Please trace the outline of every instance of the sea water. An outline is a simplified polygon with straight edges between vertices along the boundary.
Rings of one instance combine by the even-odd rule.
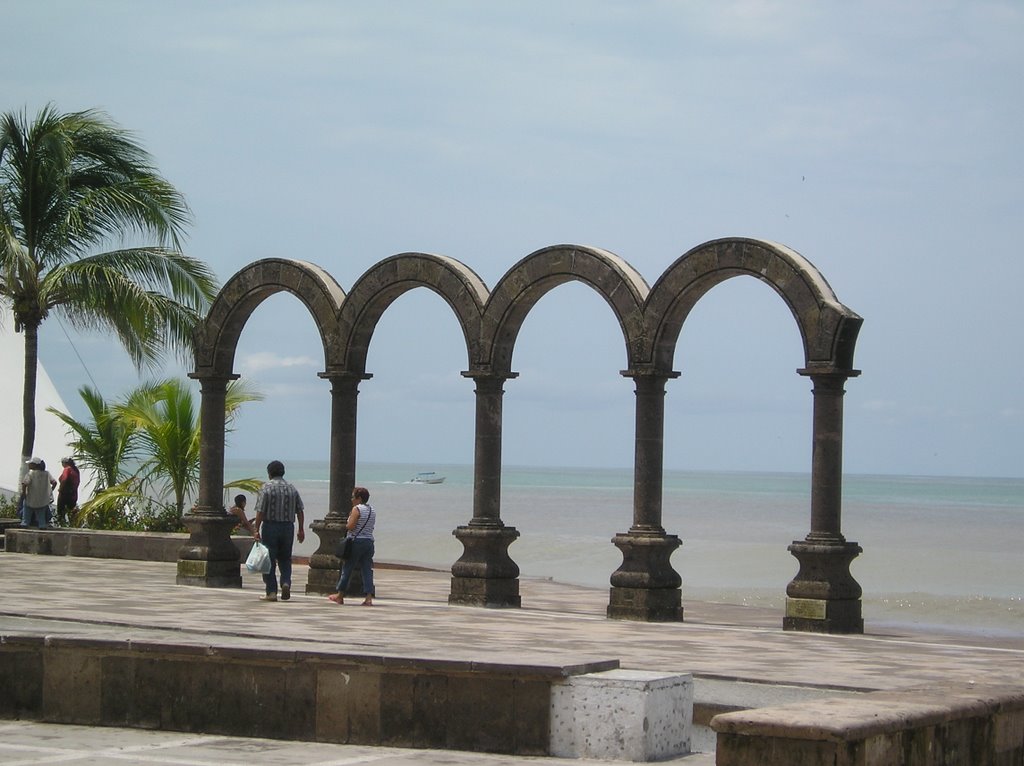
[[[859,543],[865,551],[853,562],[851,572],[864,589],[864,618],[868,624],[930,628],[989,635],[1024,635],[1024,479],[852,475],[844,477],[842,530],[848,541]],[[784,609],[786,587],[799,568],[786,546],[808,534],[810,522],[810,478],[807,474],[667,471],[664,476],[663,527],[682,541],[671,562],[683,580],[683,601],[700,600]],[[503,466],[500,517],[521,534],[508,550],[523,575],[604,589],[622,557],[610,540],[632,526],[632,470],[623,469],[548,468]],[[472,520],[473,467],[466,465],[359,464],[356,481],[368,488],[377,513],[376,559],[449,568],[463,552],[452,530]],[[327,514],[329,487],[327,462],[290,461],[285,475],[302,491],[308,523]],[[263,462],[227,461],[226,480],[266,475]],[[409,482],[422,470],[434,470],[446,480],[434,486]],[[316,549],[319,540],[312,534],[296,551],[307,555]]]

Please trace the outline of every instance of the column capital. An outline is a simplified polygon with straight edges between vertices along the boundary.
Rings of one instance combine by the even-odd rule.
[[[357,372],[346,370],[329,369],[322,372],[316,373],[319,378],[331,381],[332,383],[339,382],[353,382],[357,384],[362,381],[371,379],[374,375],[363,372]]]
[[[641,366],[619,371],[623,377],[631,378],[636,381],[657,379],[666,380],[678,378],[682,374],[678,371],[668,370],[662,370],[644,366]]]
[[[198,380],[202,386],[211,383],[221,382],[225,385],[229,382],[241,378],[240,374],[234,373],[225,373],[208,369],[203,369],[187,373],[187,377],[194,380]]]
[[[463,377],[475,380],[496,380],[504,382],[506,380],[519,378],[519,372],[494,372],[490,370],[482,369],[472,369],[460,373]]]
[[[796,372],[800,375],[813,378],[832,378],[844,380],[853,377],[857,377],[861,374],[861,370],[846,368],[839,368],[827,363],[818,365],[813,363],[805,368],[798,368]]]

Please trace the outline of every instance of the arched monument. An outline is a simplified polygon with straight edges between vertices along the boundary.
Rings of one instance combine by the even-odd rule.
[[[593,247],[558,245],[533,252],[510,269],[491,292],[468,266],[447,257],[420,253],[397,254],[376,264],[356,281],[347,295],[321,267],[298,261],[268,258],[245,267],[226,283],[198,332],[195,376],[202,385],[202,442],[199,502],[185,520],[193,534],[178,563],[178,583],[215,586],[240,585],[238,557],[227,538],[231,523],[223,509],[224,392],[233,372],[235,347],[246,320],[260,303],[275,292],[289,291],[307,307],[324,343],[325,370],[319,375],[331,382],[330,490],[327,514],[311,526],[321,543],[311,559],[307,592],[328,593],[334,586],[338,565],[333,546],[343,532],[348,497],[355,482],[358,384],[372,377],[365,369],[370,340],[381,316],[401,294],[421,286],[434,291],[450,306],[462,330],[467,352],[466,377],[474,381],[476,399],[473,516],[453,531],[465,550],[453,567],[449,603],[493,607],[519,607],[519,570],[507,550],[520,533],[501,521],[502,402],[505,382],[518,376],[510,366],[517,335],[534,305],[549,291],[569,281],[584,283],[603,298],[620,326],[628,364],[621,374],[634,380],[636,409],[633,520],[628,529],[612,538],[624,561],[611,576],[608,617],[649,621],[682,620],[681,579],[669,562],[680,541],[662,526],[664,397],[680,332],[692,308],[714,286],[735,276],[753,276],[771,287],[789,307],[801,335],[805,360],[799,372],[813,381],[813,446],[810,532],[788,547],[801,566],[787,589],[785,629],[837,633],[862,632],[861,589],[850,573],[850,563],[862,550],[841,533],[843,387],[846,379],[860,374],[851,364],[861,318],[840,303],[822,275],[797,252],[772,242],[730,237],[705,243],[680,256],[651,288],[634,268],[613,253]]]

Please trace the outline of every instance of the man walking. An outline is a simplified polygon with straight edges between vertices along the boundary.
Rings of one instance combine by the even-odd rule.
[[[276,569],[280,569],[281,600],[290,600],[293,537],[297,535],[299,543],[304,542],[304,505],[296,488],[284,479],[285,467],[281,461],[273,460],[267,466],[268,480],[260,489],[255,503],[254,538],[266,546],[270,554],[271,568],[269,573],[263,575],[265,586],[265,595],[260,598],[264,601],[277,601],[278,584]]]

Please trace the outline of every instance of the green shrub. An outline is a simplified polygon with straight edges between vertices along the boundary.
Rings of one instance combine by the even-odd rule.
[[[144,531],[157,532],[186,532],[187,528],[182,524],[175,505],[171,504],[161,504],[150,500],[139,514],[138,522]]]
[[[17,518],[17,497],[13,496],[9,497],[4,495],[0,495],[0,517],[5,518]]]

